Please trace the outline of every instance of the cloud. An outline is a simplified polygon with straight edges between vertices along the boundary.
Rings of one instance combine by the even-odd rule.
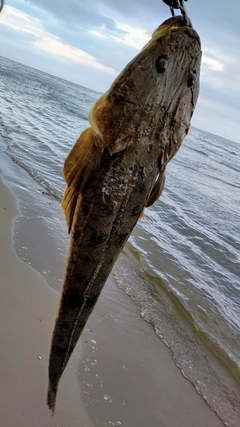
[[[102,64],[92,55],[78,48],[63,42],[59,37],[53,35],[46,30],[39,19],[31,16],[12,7],[6,6],[5,13],[0,22],[0,25],[5,25],[17,31],[18,31],[32,35],[32,43],[34,47],[47,53],[59,58],[61,57],[74,62],[87,65],[96,69],[103,71],[112,75],[116,75],[117,73],[113,68]]]
[[[77,27],[84,26],[84,27],[89,26],[102,26],[107,29],[114,30],[115,27],[114,20],[108,16],[105,15],[101,12],[97,10],[102,8],[98,6],[100,2],[93,1],[91,2],[85,2],[77,0],[60,1],[58,0],[26,0],[28,4],[34,5],[39,8],[42,8],[49,12],[53,15],[59,20],[63,22],[67,22],[72,24]]]
[[[103,27],[97,30],[89,30],[89,34],[99,37],[103,39],[111,39],[119,44],[124,44],[128,46],[132,47],[138,51],[141,50],[144,45],[149,41],[150,37],[149,32],[145,29],[141,27],[133,26],[126,24],[116,22],[116,28],[118,32],[111,33],[107,31]]]
[[[8,0],[5,10],[0,17],[1,36],[0,53],[4,55],[64,78],[97,90],[105,91],[113,79],[146,43],[157,26],[164,20],[170,17],[169,8],[160,0],[93,0],[89,1],[73,0],[64,1],[54,0]],[[221,120],[221,131],[227,137],[226,132],[233,134],[236,140],[236,130],[240,132],[238,123],[240,90],[240,67],[239,62],[240,50],[239,39],[240,35],[239,24],[240,0],[219,3],[219,0],[203,0],[199,2],[191,0],[186,5],[190,17],[201,38],[203,54],[202,60],[200,94],[194,120],[201,120],[201,127],[211,132],[220,129],[219,116]]]
[[[224,103],[229,103],[237,104],[236,102],[237,98],[239,105],[240,93],[240,83],[239,76],[240,70],[239,59],[239,46],[235,47],[235,38],[231,38],[231,42],[227,46],[223,44],[217,44],[213,42],[204,43],[201,72],[201,81],[202,85],[201,93],[211,96],[214,94],[215,98]]]
[[[225,65],[216,53],[217,52],[215,52],[209,48],[205,48],[203,51],[202,60],[202,74],[207,74],[212,72],[213,71],[221,71],[224,69]]]
[[[212,100],[209,96],[207,97],[201,96],[198,101],[196,109],[191,122],[193,126],[195,126],[200,129],[206,130],[216,135],[219,135],[228,139],[232,139],[233,141],[240,142],[240,127],[238,117],[238,110],[231,106],[217,100]]]
[[[118,73],[112,68],[104,65],[100,63],[91,55],[79,49],[69,45],[62,42],[56,38],[45,36],[35,42],[34,45],[38,48],[50,54],[58,57],[62,57],[78,63],[87,65],[99,70],[104,71],[115,76]]]
[[[8,6],[6,6],[4,10],[4,15],[1,17],[0,24],[2,24],[12,28],[15,30],[20,31],[34,35],[35,35],[36,32],[40,36],[45,32],[40,20],[36,18],[32,19],[32,17],[21,11],[12,7]]]

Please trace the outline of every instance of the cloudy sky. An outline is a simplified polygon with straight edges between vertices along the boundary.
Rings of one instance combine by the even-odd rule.
[[[149,39],[153,31],[166,19],[170,17],[170,9],[160,0],[11,0],[5,0],[5,6],[0,17],[0,55],[14,60],[101,92],[106,91],[114,79],[128,62],[132,59]],[[203,54],[201,76],[201,87],[199,99],[192,122],[194,126],[240,143],[240,23],[240,0],[189,0],[185,4],[193,25],[201,37]]]

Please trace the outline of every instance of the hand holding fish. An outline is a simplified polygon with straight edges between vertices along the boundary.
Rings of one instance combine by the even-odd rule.
[[[62,204],[71,237],[68,259],[65,273],[60,305],[53,333],[49,365],[48,406],[54,411],[58,383],[86,323],[115,262],[145,207],[151,206],[160,196],[164,186],[166,167],[179,148],[189,129],[191,119],[198,97],[201,54],[200,39],[190,23],[183,17],[175,17],[166,21],[157,28],[148,44],[141,51],[126,67],[113,83],[109,90],[96,102],[89,114],[90,127],[81,134],[65,161],[64,176],[67,184]]]

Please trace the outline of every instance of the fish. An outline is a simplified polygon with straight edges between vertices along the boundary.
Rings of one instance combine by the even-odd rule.
[[[191,118],[196,105],[199,92],[201,53],[201,42],[189,19],[179,16],[164,21],[154,32],[151,39],[140,52],[124,69],[112,84],[109,90],[98,99],[89,114],[90,127],[83,131],[66,158],[63,169],[66,186],[62,202],[62,206],[70,235],[69,252],[63,282],[60,304],[53,331],[49,361],[49,385],[47,397],[47,403],[53,414],[54,412],[59,381],[104,285],[118,257],[138,220],[143,216],[144,208],[153,205],[163,192],[167,165],[178,150],[189,130]]]

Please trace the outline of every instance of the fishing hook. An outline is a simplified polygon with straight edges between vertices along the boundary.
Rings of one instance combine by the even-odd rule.
[[[175,16],[174,8],[175,9],[180,9],[181,12],[184,18],[185,17],[186,19],[187,15],[186,11],[183,1],[188,1],[186,0],[163,0],[163,2],[169,6],[173,17]]]
[[[4,4],[4,0],[0,0],[0,13],[2,11]]]

